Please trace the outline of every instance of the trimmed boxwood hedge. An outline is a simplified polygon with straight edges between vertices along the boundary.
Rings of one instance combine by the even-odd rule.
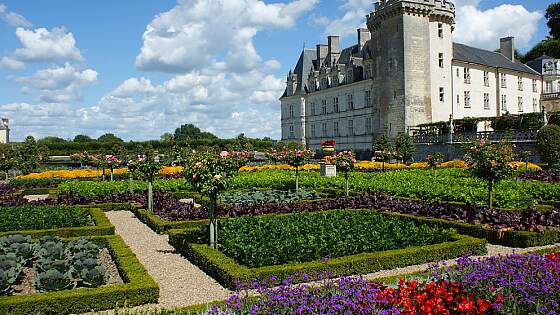
[[[486,253],[486,241],[469,236],[457,235],[455,240],[438,244],[372,253],[364,253],[329,259],[325,262],[321,260],[311,262],[251,268],[236,263],[232,258],[228,257],[221,252],[206,245],[194,243],[198,238],[199,229],[193,228],[185,230],[176,230],[170,231],[169,242],[173,246],[190,261],[227,288],[234,289],[236,279],[245,282],[255,278],[262,279],[268,279],[273,275],[280,281],[296,274],[317,272],[322,273],[330,272],[334,276],[357,274],[365,274],[412,265],[455,258],[465,254],[472,254],[481,255]],[[394,215],[384,213],[388,216]]]
[[[57,236],[65,238],[69,237],[88,236],[114,235],[114,227],[106,216],[103,210],[98,207],[88,207],[88,210],[95,225],[93,226],[73,227],[53,229],[33,230],[0,232],[0,237],[9,235],[20,234],[29,235],[35,238],[49,235],[50,236]]]
[[[169,221],[162,218],[150,211],[145,209],[137,208],[130,209],[136,216],[140,221],[147,225],[158,234],[168,234],[170,230],[187,229],[204,225],[209,223],[209,220],[182,221]]]
[[[504,231],[501,233],[497,230],[485,226],[453,221],[442,219],[430,218],[398,213],[391,213],[392,215],[421,224],[430,224],[439,226],[443,228],[455,228],[460,234],[467,235],[478,238],[486,239],[489,243],[511,247],[523,248],[547,245],[557,243],[560,239],[560,229],[556,228],[552,228],[546,229],[542,232],[537,232],[513,230]]]
[[[127,246],[119,236],[101,236],[90,239],[109,250],[125,283],[94,288],[86,288],[28,295],[0,297],[0,314],[26,315],[31,314],[76,314],[99,310],[111,309],[118,305],[134,306],[158,302],[159,296],[159,286],[147,272],[131,250]]]

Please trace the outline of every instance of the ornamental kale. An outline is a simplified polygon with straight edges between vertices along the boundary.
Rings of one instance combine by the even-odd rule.
[[[59,291],[69,289],[75,286],[75,283],[70,272],[62,273],[55,269],[51,269],[47,271],[38,273],[35,277],[34,281],[36,289],[40,292],[55,291]]]

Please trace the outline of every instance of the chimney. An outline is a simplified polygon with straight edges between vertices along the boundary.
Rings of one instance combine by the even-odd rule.
[[[329,51],[329,47],[328,45],[324,45],[318,44],[316,47],[317,60],[319,61],[317,63],[319,70],[323,64],[325,59],[327,56]]]
[[[379,1],[378,1],[374,3],[374,12],[378,11],[381,4]]]
[[[367,41],[371,39],[371,35],[368,29],[364,28],[360,28],[357,30],[358,36],[358,47],[360,51],[365,45]]]
[[[338,36],[328,36],[328,51],[330,62],[329,66],[333,66],[340,54],[340,37]]]
[[[515,54],[514,37],[506,37],[500,39],[500,50],[501,54],[505,56],[507,58],[512,61],[515,61]]]

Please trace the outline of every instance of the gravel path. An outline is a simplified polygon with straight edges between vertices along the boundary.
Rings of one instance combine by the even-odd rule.
[[[116,232],[133,251],[152,277],[156,280],[160,288],[160,295],[159,304],[155,307],[163,307],[168,308],[207,303],[228,298],[231,292],[224,288],[214,280],[184,258],[175,252],[173,247],[168,244],[168,235],[158,235],[136,218],[132,212],[126,211],[106,212],[107,217],[115,227]]]

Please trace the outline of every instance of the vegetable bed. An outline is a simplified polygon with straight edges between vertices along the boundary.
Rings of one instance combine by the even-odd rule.
[[[4,281],[0,280],[4,294],[13,294],[8,296],[0,296],[0,314],[78,314],[98,310],[112,309],[117,305],[133,306],[158,302],[159,287],[119,236],[92,237],[87,239],[69,239],[45,238],[32,240],[28,237],[19,236],[3,239],[0,269],[8,271],[0,274],[8,274]],[[122,281],[109,281],[102,273],[98,258],[93,257],[99,249],[106,252],[115,267],[117,272]],[[20,288],[23,280],[17,270],[22,267],[36,271],[34,284],[35,293],[17,294],[14,288]],[[9,239],[11,245],[6,249],[5,243]],[[8,280],[11,286],[5,285]]]
[[[52,229],[70,227],[77,227],[93,225],[93,222],[87,209],[80,207],[70,207],[58,206],[52,207],[28,205],[27,206],[9,207],[0,207],[0,232],[23,230],[46,229]]]
[[[82,287],[94,288],[106,284],[109,277],[104,266],[101,249],[94,243],[84,238],[70,241],[66,245],[59,237],[46,236],[34,241],[30,236],[14,235],[0,238],[0,295],[8,295],[18,293],[14,290],[16,282],[24,282],[23,289],[32,292],[43,292],[58,291]],[[28,272],[23,272],[26,267]]]
[[[452,239],[453,234],[452,230],[417,224],[400,220],[375,211],[361,210],[337,210],[328,212],[310,213],[297,213],[279,216],[242,217],[223,220],[219,226],[220,250],[227,256],[232,258],[238,263],[252,268],[291,263],[299,263],[322,259],[334,258],[362,253],[401,249],[409,247],[430,245],[446,242]]]
[[[328,273],[334,276],[371,273],[377,271],[454,258],[467,254],[486,254],[486,241],[468,236],[459,235],[450,230],[427,225],[410,224],[410,221],[401,221],[395,215],[367,210],[342,210],[322,213],[237,218],[221,220],[219,226],[221,232],[218,236],[220,251],[207,246],[205,229],[197,228],[170,231],[170,243],[191,262],[226,287],[235,289],[237,281],[245,282],[255,278],[262,279],[276,279],[267,284],[276,285],[287,278],[297,282],[306,282],[310,279],[294,279],[294,274],[317,273]]]

